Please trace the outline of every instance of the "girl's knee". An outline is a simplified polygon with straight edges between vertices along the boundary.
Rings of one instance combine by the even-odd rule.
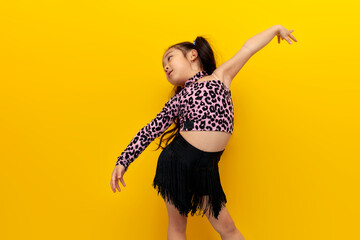
[[[218,224],[216,226],[217,229],[214,229],[221,235],[229,235],[237,231],[237,229],[234,222],[233,223],[232,219],[224,219]]]

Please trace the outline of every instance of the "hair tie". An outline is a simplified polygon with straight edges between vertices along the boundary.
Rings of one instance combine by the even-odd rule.
[[[194,40],[193,45],[195,45],[195,41],[197,40]]]

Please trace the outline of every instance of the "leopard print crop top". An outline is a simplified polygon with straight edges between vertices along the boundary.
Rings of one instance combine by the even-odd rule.
[[[116,165],[121,164],[124,166],[126,171],[131,163],[142,153],[149,144],[163,133],[174,121],[176,117],[179,117],[180,127],[180,131],[219,131],[233,133],[234,121],[234,110],[231,95],[231,91],[222,81],[217,79],[198,82],[196,81],[209,74],[204,70],[197,73],[186,81],[181,91],[173,96],[165,105],[161,111],[156,117],[138,132],[124,151],[117,159]]]

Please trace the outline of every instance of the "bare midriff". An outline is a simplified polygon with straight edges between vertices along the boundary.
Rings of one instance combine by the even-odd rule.
[[[216,131],[196,131],[192,130],[194,131],[180,131],[180,133],[186,141],[187,141],[192,145],[197,148],[203,151],[210,152],[215,152],[224,150],[231,136],[231,134],[226,132]]]

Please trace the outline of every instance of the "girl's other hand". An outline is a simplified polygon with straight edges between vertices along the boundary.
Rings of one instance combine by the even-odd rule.
[[[288,30],[284,27],[280,25],[279,26],[279,27],[277,35],[278,39],[278,43],[280,44],[280,38],[281,40],[285,39],[289,44],[292,44],[291,40],[290,39],[290,38],[294,40],[296,43],[297,41],[293,35],[290,33],[294,31],[295,30],[289,30],[291,31]]]
[[[110,183],[112,191],[115,193],[117,188],[120,193],[121,190],[119,186],[119,182],[118,181],[120,180],[123,186],[126,187],[126,185],[124,181],[123,176],[125,172],[125,167],[123,165],[120,164],[116,165],[112,173],[111,183]]]

